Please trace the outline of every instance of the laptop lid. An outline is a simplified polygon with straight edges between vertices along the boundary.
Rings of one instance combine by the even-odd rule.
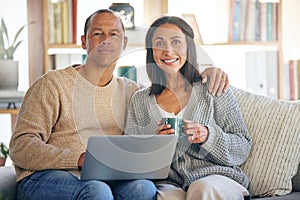
[[[81,174],[81,180],[118,180],[141,179],[162,179],[167,178],[168,174],[175,150],[177,142],[177,137],[174,135],[117,135],[115,136],[93,136],[89,137],[85,158]]]

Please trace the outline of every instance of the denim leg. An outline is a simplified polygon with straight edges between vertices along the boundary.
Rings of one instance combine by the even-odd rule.
[[[110,186],[111,186],[114,196],[116,200],[156,200],[157,198],[157,189],[155,185],[152,181],[148,180],[133,180],[131,181],[117,181],[111,182]]]
[[[54,199],[73,200],[77,199],[98,200],[112,200],[113,198],[112,193],[109,186],[105,183],[100,181],[82,181],[70,173],[66,171],[60,170],[46,170],[44,171],[36,172],[30,176],[22,180],[18,185],[17,199],[21,200],[30,199],[34,200],[47,199]]]

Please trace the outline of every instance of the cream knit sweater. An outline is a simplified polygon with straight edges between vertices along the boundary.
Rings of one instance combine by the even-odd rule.
[[[114,77],[110,83],[104,87],[98,87],[90,83],[75,70],[73,65],[61,70],[50,71],[34,82],[27,92],[21,106],[10,144],[10,155],[15,165],[17,176],[17,182],[36,171],[48,169],[59,169],[72,171],[75,175],[79,175],[77,162],[81,153],[85,151],[87,140],[90,135],[112,135],[123,134],[124,125],[128,107],[131,96],[139,88],[135,83],[125,78]]]

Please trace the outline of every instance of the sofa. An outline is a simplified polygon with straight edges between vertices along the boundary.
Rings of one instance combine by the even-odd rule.
[[[300,200],[300,171],[299,167],[300,159],[300,101],[295,101],[291,102],[271,98],[247,92],[238,88],[232,87],[231,88],[240,106],[247,127],[252,137],[253,143],[252,149],[248,159],[242,166],[243,171],[246,173],[249,179],[249,190],[253,199],[276,200]],[[12,166],[0,167],[0,199],[15,199],[16,195],[16,176]]]

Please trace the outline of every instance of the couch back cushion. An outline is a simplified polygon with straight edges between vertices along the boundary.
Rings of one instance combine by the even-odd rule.
[[[292,102],[284,101],[250,93],[233,87],[232,89],[240,106],[245,122],[253,141],[252,149],[248,159],[241,167],[248,177],[250,182],[249,189],[252,196],[267,196],[282,195],[290,193],[292,189],[292,184],[291,180],[297,171],[300,159],[300,102]]]

